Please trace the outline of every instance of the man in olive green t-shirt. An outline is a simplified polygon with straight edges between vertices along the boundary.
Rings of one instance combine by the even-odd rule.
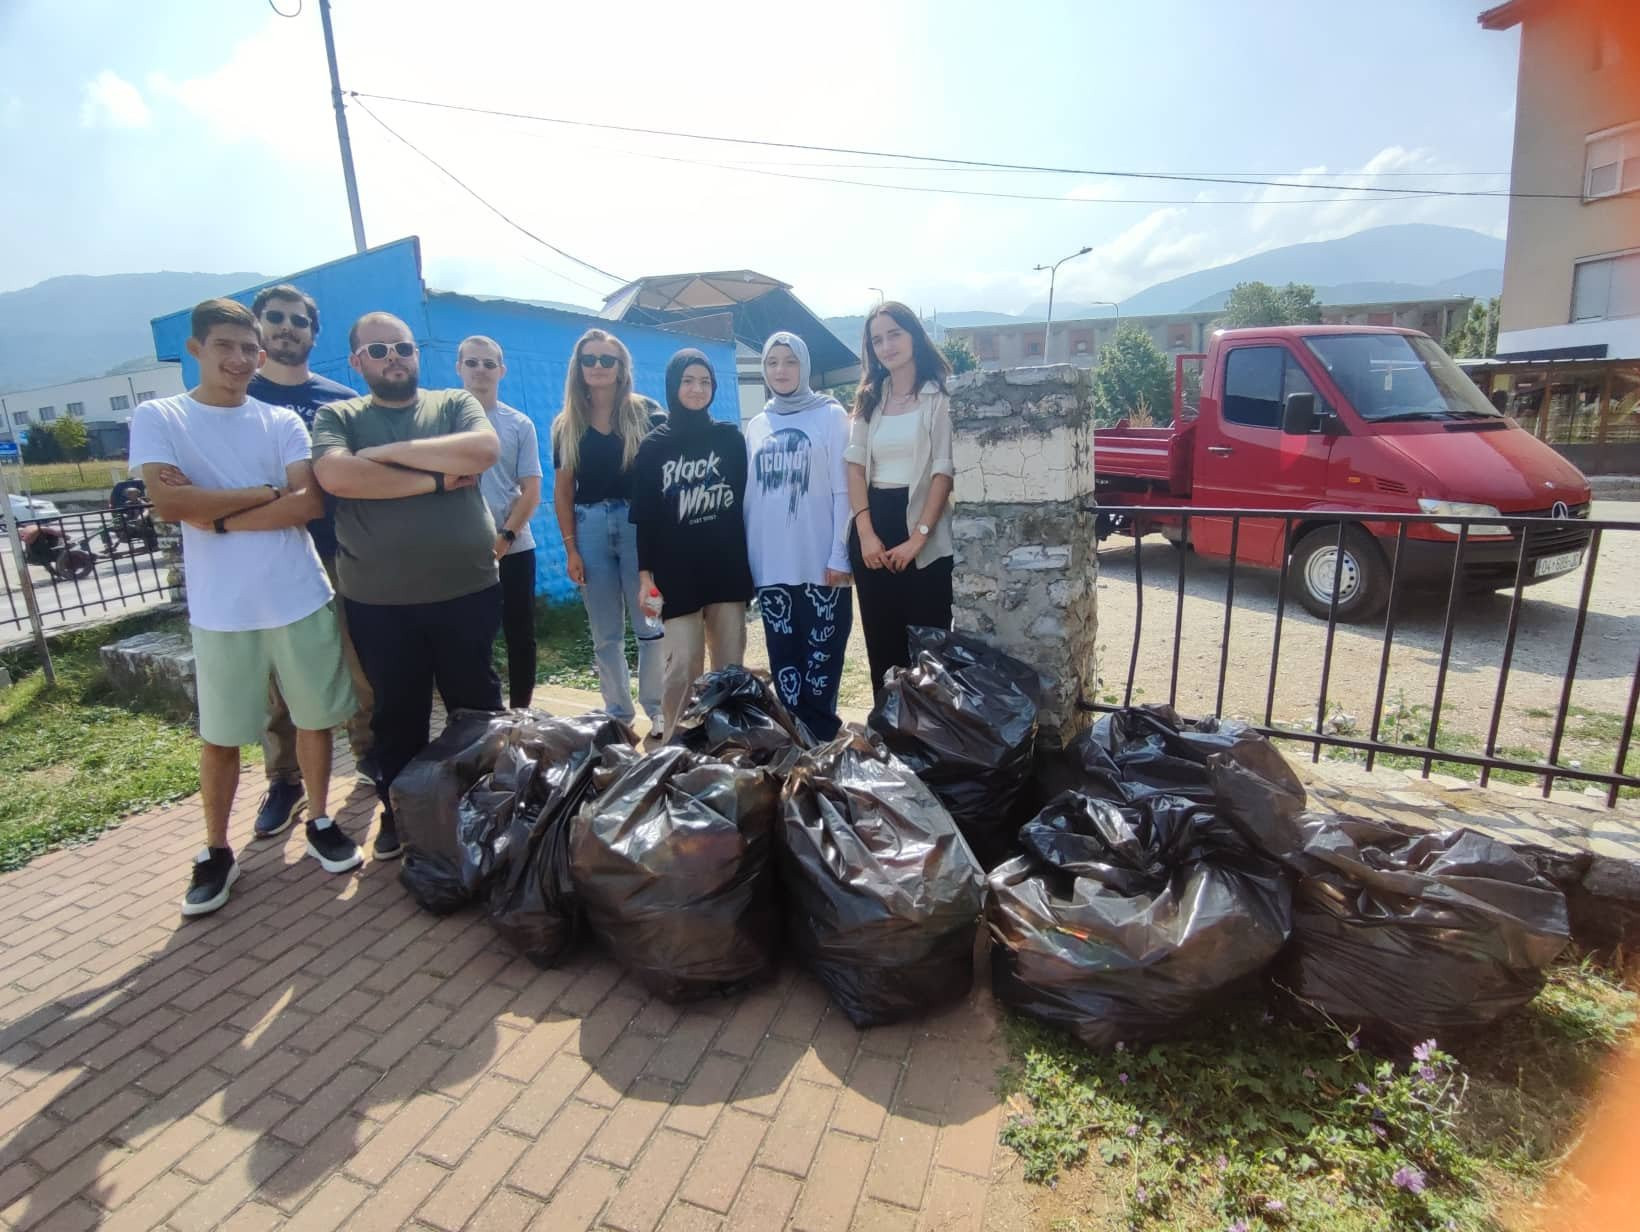
[[[476,480],[498,457],[499,443],[479,402],[463,390],[420,391],[418,351],[408,325],[390,314],[372,311],[359,319],[350,332],[351,365],[364,377],[372,395],[322,406],[312,422],[314,472],[321,486],[338,500],[336,519],[338,580],[359,660],[376,696],[372,721],[374,779],[384,810],[373,850],[377,859],[401,854],[389,793],[394,778],[428,742],[434,685],[448,709],[503,709],[500,682],[489,657],[501,619],[501,595],[493,548],[496,532]]]

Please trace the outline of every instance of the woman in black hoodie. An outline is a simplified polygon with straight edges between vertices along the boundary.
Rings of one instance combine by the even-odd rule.
[[[636,525],[641,596],[664,622],[664,736],[670,738],[692,683],[704,671],[708,648],[714,669],[740,663],[744,657],[746,606],[753,592],[742,511],[747,475],[747,454],[743,437],[737,425],[712,421],[708,410],[717,390],[716,376],[705,354],[690,347],[675,354],[665,371],[669,418],[645,437],[633,465],[629,519]]]

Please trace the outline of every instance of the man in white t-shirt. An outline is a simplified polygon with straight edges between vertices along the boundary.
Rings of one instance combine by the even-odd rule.
[[[159,517],[181,523],[199,711],[201,790],[207,846],[196,856],[182,914],[203,915],[222,907],[239,872],[226,832],[240,769],[240,746],[258,741],[268,718],[268,682],[275,678],[297,729],[297,754],[309,800],[306,850],[329,872],[347,872],[363,861],[357,845],[327,815],[333,725],[346,721],[356,704],[337,627],[332,590],[305,525],[323,512],[322,494],[312,475],[310,435],[295,412],[247,397],[246,389],[264,357],[258,323],[244,305],[217,298],[195,306],[187,349],[200,365],[199,384],[186,394],[144,402],[133,412],[129,467],[143,478]]]

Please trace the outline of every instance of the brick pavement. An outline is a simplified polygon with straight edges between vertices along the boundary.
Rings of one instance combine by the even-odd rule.
[[[188,922],[176,910],[202,824],[197,797],[134,817],[91,844],[48,854],[0,883],[0,1225],[14,1229],[330,1229],[335,1228],[712,1230],[979,1229],[1001,1116],[993,1086],[1002,1051],[987,978],[963,1006],[921,1022],[858,1032],[830,1006],[817,983],[789,966],[775,983],[740,997],[675,1008],[652,998],[593,948],[549,972],[516,957],[476,912],[438,919],[420,911],[397,882],[397,862],[332,877],[303,857],[300,827],[272,846],[245,843],[260,784],[247,772],[232,829],[245,870],[225,910]],[[374,802],[338,758],[339,820],[357,838],[370,834]],[[560,714],[588,708],[586,695],[544,690],[540,702]]]

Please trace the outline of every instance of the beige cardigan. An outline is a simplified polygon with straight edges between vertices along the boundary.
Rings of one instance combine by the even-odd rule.
[[[934,475],[941,474],[954,478],[950,400],[934,382],[927,382],[918,393],[915,413],[919,423],[913,467],[918,477],[908,491],[908,521],[914,525],[925,504]],[[846,462],[863,466],[868,487],[873,477],[872,443],[883,417],[880,406],[870,421],[851,416],[849,440],[844,456]],[[954,553],[951,526],[953,499],[947,501],[915,563],[920,569]]]

